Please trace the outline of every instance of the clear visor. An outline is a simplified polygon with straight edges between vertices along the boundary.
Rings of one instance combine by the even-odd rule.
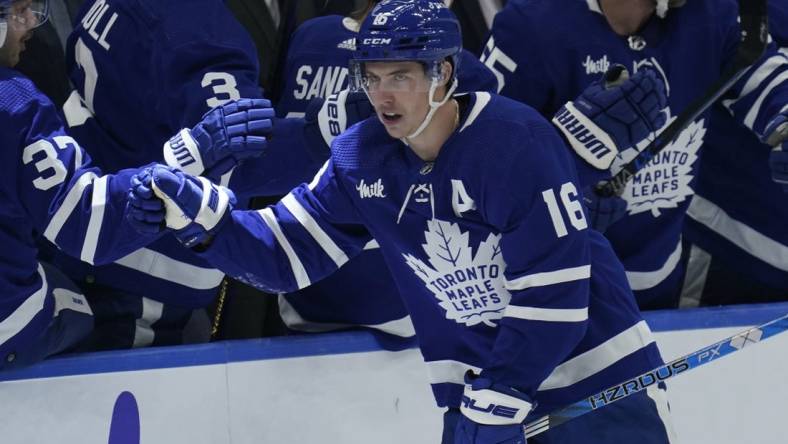
[[[43,24],[47,21],[49,13],[48,6],[48,0],[17,0],[8,5],[0,7],[0,18],[4,19],[9,26],[15,29],[24,31],[31,30]]]
[[[355,92],[363,91],[369,94],[380,92],[429,92],[433,80],[440,80],[440,62],[433,62],[427,63],[412,61],[403,62],[389,61],[363,61],[351,60],[349,68],[350,72],[350,91]]]

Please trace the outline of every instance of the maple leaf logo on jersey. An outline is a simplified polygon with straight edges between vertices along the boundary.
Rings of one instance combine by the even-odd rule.
[[[504,286],[504,272],[506,265],[502,256],[499,244],[501,236],[490,233],[486,240],[481,242],[474,257],[472,249],[469,245],[469,233],[461,231],[457,224],[434,219],[427,222],[426,241],[422,246],[429,259],[429,265],[411,254],[403,254],[406,262],[437,298],[441,307],[446,310],[446,318],[470,326],[482,323],[491,327],[496,327],[495,321],[501,318],[511,296]]]
[[[628,203],[627,210],[630,215],[637,214],[650,211],[654,217],[659,217],[663,209],[675,208],[688,197],[695,193],[689,185],[693,177],[693,167],[697,159],[698,150],[702,144],[706,131],[704,119],[692,123],[680,133],[676,140],[666,147],[635,175],[627,185],[622,196]],[[625,162],[634,157],[636,151],[631,149],[614,161],[613,172]],[[638,145],[638,150],[642,150],[651,140],[645,140]],[[666,126],[672,122],[674,118],[667,121]]]

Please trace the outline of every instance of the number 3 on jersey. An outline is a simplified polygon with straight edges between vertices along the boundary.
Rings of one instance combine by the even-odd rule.
[[[562,205],[571,225],[578,231],[582,230],[587,228],[587,224],[581,203],[577,200],[578,194],[577,189],[573,183],[567,182],[562,185],[559,191],[560,198]],[[564,221],[564,217],[553,189],[547,189],[542,192],[543,199],[547,206],[557,237],[562,237],[568,234],[567,227]]]

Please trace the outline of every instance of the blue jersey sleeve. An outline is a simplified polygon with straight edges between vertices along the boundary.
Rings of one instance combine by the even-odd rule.
[[[62,250],[89,263],[105,263],[125,255],[150,242],[152,238],[140,235],[126,223],[124,215],[127,192],[130,186],[130,178],[138,170],[124,170],[114,175],[102,175],[101,171],[90,166],[90,159],[74,139],[66,135],[54,105],[43,95],[36,92],[31,82],[19,77],[1,81],[0,88],[7,99],[4,104],[1,135],[7,156],[16,155],[17,159],[10,159],[5,165],[17,165],[17,174],[13,189],[19,203],[26,211],[34,228]],[[20,147],[22,153],[15,151],[11,147]]]
[[[258,211],[233,211],[231,222],[222,227],[204,256],[215,266],[234,278],[267,291],[276,292],[292,292],[306,287],[332,273],[351,258],[359,253],[372,238],[368,231],[361,225],[361,221],[350,199],[337,176],[333,162],[329,160],[310,184],[304,184],[293,190],[277,204]]]

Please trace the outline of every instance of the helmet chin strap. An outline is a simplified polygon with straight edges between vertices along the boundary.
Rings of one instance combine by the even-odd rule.
[[[435,92],[439,85],[438,80],[433,79],[430,87],[428,99],[430,109],[419,127],[411,134],[402,139],[408,145],[408,140],[419,136],[424,131],[431,121],[437,109],[446,103],[452,96],[458,85],[457,77],[455,77],[452,82],[443,99],[439,102],[435,102],[434,99]]]

